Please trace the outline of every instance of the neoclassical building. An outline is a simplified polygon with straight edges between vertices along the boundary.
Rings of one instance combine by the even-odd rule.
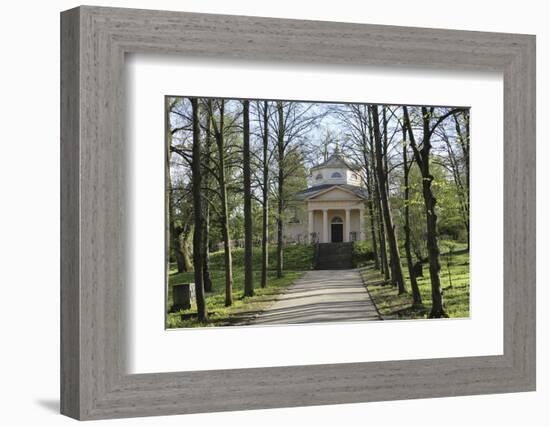
[[[346,242],[364,239],[364,212],[367,199],[367,191],[363,184],[359,168],[348,162],[337,147],[332,155],[324,162],[312,168],[308,180],[308,188],[295,194],[292,219],[287,225],[286,236],[287,241],[328,243],[333,242]]]

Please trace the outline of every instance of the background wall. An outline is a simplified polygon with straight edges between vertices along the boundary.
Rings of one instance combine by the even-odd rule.
[[[58,415],[59,299],[59,11],[76,6],[78,1],[45,1],[7,2],[3,4],[1,21],[2,59],[0,85],[0,282],[1,286],[0,385],[1,402],[0,421],[7,426],[25,425],[58,426],[74,424],[72,420]],[[544,2],[534,0],[489,2],[463,0],[459,2],[394,0],[390,2],[341,0],[334,2],[283,0],[268,2],[253,0],[183,0],[131,1],[94,1],[98,5],[340,21],[492,31],[529,33],[537,35],[538,75],[538,235],[538,391],[534,393],[432,399],[228,413],[109,421],[108,425],[125,426],[166,425],[239,426],[311,425],[326,426],[338,424],[355,425],[461,426],[490,424],[504,426],[526,425],[541,426],[549,424],[550,376],[548,361],[550,311],[544,309],[550,294],[543,284],[549,280],[543,264],[549,255],[548,228],[543,219],[550,216],[548,193],[549,168],[544,169],[545,155],[550,155],[550,149],[542,142],[548,138],[545,120],[549,115],[548,76],[550,72],[550,34]]]

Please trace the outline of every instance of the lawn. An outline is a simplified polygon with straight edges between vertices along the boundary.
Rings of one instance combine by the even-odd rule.
[[[426,318],[431,308],[431,285],[427,263],[423,263],[423,277],[417,278],[425,310],[412,310],[412,297],[410,293],[410,282],[407,269],[404,264],[404,271],[407,280],[408,294],[398,295],[396,287],[390,284],[384,284],[383,278],[379,272],[370,267],[364,268],[362,272],[363,278],[371,295],[381,314],[384,319]],[[470,298],[469,253],[464,251],[464,246],[456,245],[454,250],[460,252],[453,254],[450,264],[450,274],[447,265],[448,257],[445,253],[441,255],[441,270],[440,275],[444,307],[449,317],[456,318],[469,317]],[[442,251],[445,251],[445,246],[441,245]]]
[[[196,316],[196,305],[192,305],[191,309],[174,313],[167,313],[167,328],[197,327],[229,325],[243,323],[272,304],[283,290],[304,274],[302,272],[313,268],[313,247],[309,245],[294,245],[285,248],[283,261],[284,273],[283,278],[277,278],[275,270],[276,262],[275,247],[270,247],[269,256],[268,287],[260,288],[261,264],[261,248],[254,248],[253,255],[255,295],[251,297],[243,297],[244,272],[244,252],[242,248],[234,248],[232,252],[233,262],[233,305],[225,308],[225,277],[223,251],[210,253],[210,270],[213,283],[213,292],[205,294],[209,315],[209,320],[206,324],[198,322]],[[168,295],[167,310],[172,306],[172,285],[176,283],[185,283],[194,282],[194,272],[176,273],[175,266],[171,266]]]

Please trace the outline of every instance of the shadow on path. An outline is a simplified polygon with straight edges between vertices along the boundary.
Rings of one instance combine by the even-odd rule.
[[[318,270],[307,272],[291,286],[268,308],[246,323],[252,325],[275,324],[295,324],[329,322],[344,322],[370,320],[380,320],[377,310],[369,295],[357,270]]]

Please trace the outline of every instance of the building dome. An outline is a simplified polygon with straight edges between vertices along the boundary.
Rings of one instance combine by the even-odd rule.
[[[311,168],[308,185],[311,187],[322,185],[339,185],[343,184],[361,186],[362,184],[360,177],[357,171],[359,167],[354,165],[347,160],[345,156],[340,150],[339,146],[337,144],[331,156],[329,156],[327,160]]]

